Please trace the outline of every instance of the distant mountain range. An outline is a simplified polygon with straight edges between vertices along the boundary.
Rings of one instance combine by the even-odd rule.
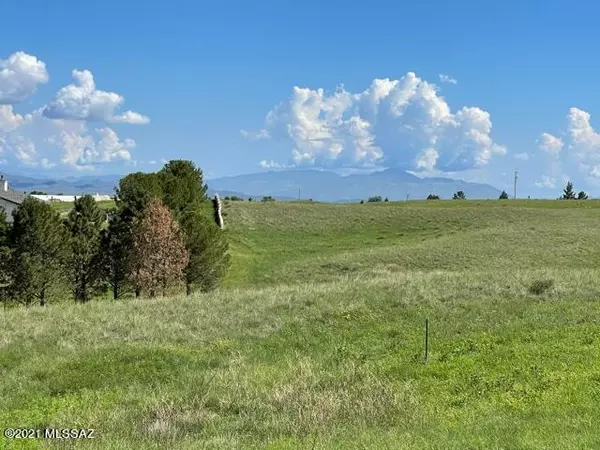
[[[225,192],[235,192],[245,197],[259,197],[267,195],[283,199],[312,199],[316,201],[339,202],[352,202],[378,195],[393,200],[418,199],[425,199],[431,192],[443,198],[451,198],[456,191],[463,190],[467,197],[477,199],[498,198],[501,191],[490,185],[443,178],[420,178],[403,170],[390,169],[369,174],[341,176],[332,172],[311,170],[277,171],[213,179],[208,181],[209,188],[223,196],[230,195]]]
[[[379,195],[393,200],[416,199],[425,199],[431,192],[443,198],[451,198],[454,192],[463,190],[468,198],[480,199],[498,198],[500,190],[487,184],[473,183],[445,178],[420,178],[403,170],[388,169],[370,174],[342,176],[332,172],[312,170],[275,171],[227,177],[208,180],[209,192],[211,196],[218,192],[222,197],[236,195],[244,198],[270,196],[280,200],[303,199],[332,202],[351,202]],[[5,174],[12,188],[18,191],[41,191],[51,194],[73,195],[87,193],[113,194],[121,175],[72,177],[61,179],[47,179]]]
[[[74,177],[60,178],[55,179],[51,178],[35,178],[30,176],[10,174],[3,174],[9,183],[9,187],[17,191],[25,192],[40,191],[50,194],[54,194],[75,195],[88,193],[93,194],[97,193],[110,195],[114,193],[114,189],[121,177],[120,175]]]

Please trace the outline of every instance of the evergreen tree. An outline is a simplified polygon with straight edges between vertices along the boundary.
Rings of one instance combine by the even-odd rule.
[[[163,194],[161,181],[156,173],[148,173],[136,172],[128,175],[120,180],[118,189],[116,191],[116,203],[125,220],[132,220],[136,218],[141,217],[144,211],[150,204],[154,200],[162,198]]]
[[[580,200],[587,200],[588,198],[588,196],[586,192],[584,191],[580,191],[577,196],[577,199]]]
[[[204,203],[208,201],[207,194],[207,185],[203,183],[203,174],[201,169],[196,167],[193,162],[184,160],[172,160],[167,163],[158,174],[160,181],[162,192],[162,202],[170,209],[176,220],[178,220],[187,212],[201,208]]]
[[[101,272],[99,262],[99,253],[101,241],[101,232],[105,219],[105,213],[100,209],[91,195],[86,195],[75,200],[74,206],[69,213],[65,223],[70,235],[70,253],[67,260],[68,273],[75,301],[84,303],[91,299],[101,277]]]
[[[509,198],[508,193],[504,190],[503,190],[499,197],[500,200],[505,200]]]
[[[169,285],[183,279],[185,269],[189,260],[189,256],[183,241],[183,237],[178,224],[174,219],[169,209],[159,201],[155,200],[148,207],[141,218],[136,221],[135,231],[133,235],[133,269],[131,273],[132,280],[135,286],[148,289],[150,296],[154,297],[158,289],[162,289],[163,295]]]
[[[573,188],[573,184],[570,180],[563,191],[563,194],[562,199],[568,200],[575,199],[575,193]]]
[[[215,223],[198,210],[187,214],[180,223],[185,237],[185,244],[189,254],[189,260],[185,270],[186,293],[190,295],[195,287],[199,287],[201,291],[206,292],[216,288],[229,267],[230,259],[228,252],[228,244],[222,232]]]
[[[100,266],[103,280],[110,286],[114,300],[121,298],[126,292],[131,264],[131,251],[133,235],[132,230],[132,222],[124,219],[118,210],[114,209],[108,213],[108,226],[101,233]]]
[[[11,273],[12,281],[10,290],[13,297],[18,301],[26,305],[31,305],[37,302],[44,306],[61,285],[64,275],[64,264],[68,249],[68,236],[59,214],[49,205],[29,196],[13,213],[14,222],[9,234],[9,246],[12,250]]]
[[[9,229],[9,225],[7,221],[7,216],[5,211],[4,208],[0,207],[0,247],[6,245],[8,236]]]
[[[453,198],[455,200],[460,199],[458,200],[462,200],[466,199],[466,196],[464,192],[462,191],[456,191],[458,192],[454,193]]]
[[[438,200],[441,198],[438,195],[434,194],[429,194],[427,198],[425,199],[430,200]]]

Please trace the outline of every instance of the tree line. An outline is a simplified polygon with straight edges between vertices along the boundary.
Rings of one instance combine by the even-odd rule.
[[[90,195],[79,197],[65,219],[49,204],[29,196],[13,213],[13,223],[8,225],[4,211],[0,207],[0,300],[28,305],[42,305],[69,292],[76,302],[85,303],[98,296],[110,296],[114,299],[145,295],[151,297],[183,289],[188,295],[197,290],[205,292],[217,288],[229,265],[228,245],[225,237],[212,218],[212,212],[201,170],[190,161],[172,160],[156,173],[133,173],[120,180],[115,197],[115,207],[109,210],[102,210]]]

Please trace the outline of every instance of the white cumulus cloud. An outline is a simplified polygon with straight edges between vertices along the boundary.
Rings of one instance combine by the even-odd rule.
[[[39,84],[47,83],[49,78],[45,63],[39,60],[35,57],[24,52],[15,52],[6,59],[0,59],[0,105],[14,104],[22,101],[34,93],[35,93]]]
[[[136,112],[131,111],[127,111],[120,115],[110,118],[109,122],[116,123],[122,123],[136,125],[145,125],[150,123],[150,118]]]
[[[553,174],[566,178],[565,172],[574,173],[579,172],[586,181],[597,185],[600,177],[600,170],[597,170],[600,165],[600,133],[596,132],[591,122],[591,114],[576,107],[570,108],[566,117],[566,131],[561,139],[549,133],[543,133],[539,141],[541,150],[551,155],[553,159],[550,163],[552,167]]]
[[[257,133],[263,138],[268,137],[285,143],[291,152],[291,162],[296,165],[313,165],[331,168],[396,166],[408,169],[459,171],[487,165],[494,157],[506,154],[505,147],[494,142],[491,136],[492,123],[489,113],[477,107],[463,107],[454,113],[435,85],[419,78],[415,73],[410,72],[398,80],[375,79],[366,90],[356,93],[349,92],[341,85],[332,93],[326,93],[323,89],[293,88],[291,98],[274,107],[266,116],[264,129]],[[252,136],[248,131],[242,135]]]
[[[559,154],[563,147],[564,143],[561,139],[552,135],[548,133],[542,133],[538,141],[540,150],[550,154],[554,154],[555,155]]]
[[[137,145],[133,139],[119,137],[115,131],[104,124],[96,128],[88,129],[88,122],[96,122],[145,125],[151,121],[148,117],[130,110],[120,113],[119,109],[124,103],[123,97],[115,93],[98,90],[91,72],[87,70],[73,70],[72,75],[74,82],[60,89],[49,103],[28,114],[18,114],[12,106],[34,94],[39,84],[47,82],[49,77],[44,62],[31,55],[21,52],[16,52],[0,62],[0,152],[2,164],[21,165],[50,169],[56,167],[59,163],[80,170],[92,170],[99,164],[122,162],[134,165],[131,152]]]
[[[115,111],[124,103],[124,98],[116,93],[97,90],[92,72],[86,70],[72,70],[72,76],[75,82],[60,89],[53,100],[44,108],[43,113],[45,117],[52,119],[99,121],[134,124],[149,124],[149,118],[133,111],[128,111],[120,115],[115,115]]]
[[[111,162],[116,161],[131,161],[131,155],[130,150],[136,147],[135,141],[128,139],[121,140],[113,129],[106,127],[93,130],[91,133],[85,133],[62,131],[59,137],[53,142],[63,150],[62,162],[75,168],[80,169],[92,169],[94,164]]]

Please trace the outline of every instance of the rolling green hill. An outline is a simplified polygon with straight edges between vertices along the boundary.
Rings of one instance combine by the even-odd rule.
[[[433,201],[371,204],[269,203],[229,202],[225,205],[226,232],[231,243],[232,267],[220,292],[184,298],[145,299],[75,305],[68,302],[43,308],[0,310],[0,428],[96,428],[95,440],[68,441],[69,448],[122,449],[272,448],[525,449],[560,448],[599,448],[600,384],[600,281],[600,201]],[[0,440],[0,448],[65,448],[66,441]],[[424,361],[424,318],[430,322],[429,361]]]

